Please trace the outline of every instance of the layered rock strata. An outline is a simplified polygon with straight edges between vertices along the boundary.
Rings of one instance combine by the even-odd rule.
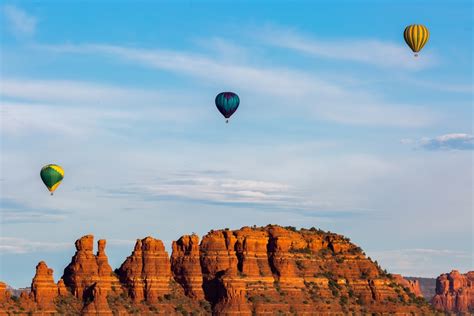
[[[217,315],[263,315],[286,314],[310,315],[383,313],[406,314],[429,314],[433,312],[425,302],[417,299],[418,289],[417,284],[386,273],[347,238],[336,234],[315,229],[300,229],[270,225],[264,227],[245,227],[234,231],[227,229],[208,232],[199,243],[199,237],[193,234],[183,236],[172,244],[172,253],[170,258],[162,241],[151,237],[137,240],[132,253],[114,273],[105,254],[106,240],[99,240],[97,254],[93,253],[94,238],[91,234],[76,240],[76,252],[58,284],[54,283],[52,271],[43,261],[39,263],[32,283],[31,294],[22,294],[18,302],[9,302],[6,294],[0,306],[34,312],[40,310],[44,313],[55,313],[73,315],[125,315],[129,314],[152,315],[212,314]],[[466,281],[453,281],[452,287],[440,279],[440,293],[446,297],[456,296],[455,300],[466,300],[458,289],[473,286]],[[452,299],[439,298],[439,304],[452,307]],[[5,291],[0,283],[0,297]]]

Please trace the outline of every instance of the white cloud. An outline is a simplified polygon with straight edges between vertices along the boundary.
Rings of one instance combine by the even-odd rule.
[[[63,221],[66,217],[65,215],[45,213],[46,212],[32,211],[22,212],[8,211],[2,210],[2,214],[1,219],[2,223],[6,224],[17,223],[42,223],[49,222],[47,223],[54,222]]]
[[[143,49],[103,44],[99,45],[69,45],[41,46],[51,51],[62,53],[98,53],[116,57],[152,68],[176,72],[208,80],[217,83],[222,83],[233,86],[237,86],[242,89],[270,93],[274,95],[284,95],[288,96],[303,95],[310,92],[331,93],[342,93],[343,91],[340,87],[331,84],[324,80],[309,76],[305,73],[284,68],[258,68],[245,65],[219,61],[215,59],[201,55],[182,52],[157,49]]]
[[[5,102],[1,102],[1,108],[2,117],[0,129],[6,135],[13,135],[17,136],[41,133],[45,133],[66,136],[87,137],[95,134],[100,129],[99,122],[105,119],[112,119],[122,121],[127,121],[133,118],[134,113],[127,113],[119,111],[101,111],[96,109],[80,108],[57,107],[44,104],[36,104]]]
[[[423,148],[431,150],[474,150],[474,136],[469,134],[459,133],[454,133],[450,134],[442,135],[432,139],[428,138],[421,139],[420,144]]]
[[[39,46],[51,52],[63,53],[101,54],[118,58],[130,62],[136,63],[153,69],[169,71],[189,76],[223,86],[229,87],[252,97],[251,105],[256,105],[254,111],[271,115],[287,115],[289,110],[293,115],[297,114],[319,120],[326,120],[344,124],[397,126],[408,127],[417,127],[429,125],[436,121],[438,117],[424,107],[404,104],[390,104],[376,95],[354,89],[350,90],[339,84],[331,82],[325,78],[319,78],[315,74],[287,68],[278,67],[266,68],[220,61],[206,56],[175,51],[141,49],[110,45],[86,45],[79,45]]]
[[[366,252],[371,256],[373,260],[378,260],[382,267],[386,267],[389,272],[398,273],[406,276],[429,277],[435,277],[443,273],[456,269],[463,271],[467,271],[472,268],[471,266],[473,258],[473,254],[465,251],[446,249],[414,248],[412,249],[403,249]]]
[[[271,204],[275,206],[283,207],[287,205],[291,200],[297,198],[290,191],[290,186],[283,184],[274,182],[236,179],[229,178],[228,176],[204,176],[198,173],[189,173],[191,174],[171,175],[165,180],[158,180],[153,184],[131,186],[130,189],[142,195],[149,195],[159,197],[171,197],[189,200],[204,201],[208,203],[244,203]]]
[[[16,35],[23,36],[33,36],[36,30],[37,19],[29,14],[23,10],[12,5],[3,5],[3,11],[4,15],[8,22],[11,29]]]
[[[206,116],[195,107],[190,106],[189,98],[169,93],[164,93],[147,90],[77,81],[49,80],[36,80],[3,78],[0,87],[1,121],[0,130],[10,135],[26,135],[37,132],[61,134],[72,136],[87,136],[105,130],[110,126],[122,128],[129,127],[138,122],[145,123],[167,122],[175,125],[190,123],[194,118]],[[137,108],[143,109],[137,112]]]
[[[0,86],[0,95],[3,99],[8,98],[18,100],[41,102],[47,102],[51,104],[62,105],[67,101],[67,105],[93,105],[94,107],[111,106],[115,107],[126,105],[149,105],[163,102],[163,98],[161,94],[157,92],[140,89],[86,82],[59,80],[36,80],[24,79],[2,78],[2,82]]]
[[[0,237],[0,253],[8,253],[19,254],[37,252],[47,252],[58,251],[70,248],[71,244],[70,243],[50,242],[45,242],[29,240],[21,238],[7,237]]]
[[[134,245],[136,241],[137,240],[133,240],[115,239],[106,239],[107,243],[107,245],[116,246],[127,246]]]
[[[446,80],[444,77],[442,82],[433,82],[428,79],[421,79],[402,77],[399,79],[409,85],[414,85],[438,91],[450,92],[455,93],[474,93],[474,86],[471,82],[470,84],[454,83],[450,80]]]
[[[409,48],[402,43],[398,44],[390,42],[371,39],[364,39],[326,40],[310,38],[286,29],[267,29],[260,34],[259,39],[268,44],[297,51],[307,55],[320,58],[335,59],[358,62],[385,68],[406,69],[418,70],[426,68],[434,64],[436,60],[433,55],[421,53],[419,58],[414,58]]]
[[[470,134],[462,133],[451,133],[431,138],[425,137],[418,140],[409,139],[405,139],[401,140],[401,144],[416,144],[416,147],[428,150],[474,150],[474,136]]]

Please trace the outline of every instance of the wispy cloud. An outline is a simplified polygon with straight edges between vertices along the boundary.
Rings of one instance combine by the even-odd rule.
[[[33,36],[36,30],[37,19],[21,9],[12,5],[4,5],[2,9],[4,15],[8,22],[11,30],[15,35],[22,36]]]
[[[50,223],[55,222],[64,221],[67,215],[61,214],[53,214],[46,212],[39,211],[35,211],[21,212],[22,213],[7,211],[3,211],[1,218],[3,224],[24,223]]]
[[[7,254],[20,254],[36,252],[48,252],[59,251],[71,248],[71,243],[49,242],[44,242],[11,237],[0,237],[0,252]]]
[[[87,113],[85,111],[63,108],[56,109],[46,105],[30,104],[7,102],[1,102],[2,123],[1,130],[4,135],[17,135],[44,133],[57,133],[67,135],[85,135],[89,134],[94,130],[90,128],[94,125],[95,115],[89,115],[87,119],[83,119]]]
[[[144,184],[130,184],[127,189],[117,191],[113,190],[109,193],[114,194],[138,195],[147,198],[169,198],[193,201],[200,201],[204,203],[253,204],[281,206],[286,205],[297,198],[289,185],[275,182],[263,181],[258,181],[246,179],[235,179],[228,176],[214,176],[198,173],[182,173],[171,174],[169,177],[157,179],[152,183]]]
[[[418,148],[435,151],[440,150],[474,150],[474,136],[470,134],[462,133],[452,133],[443,135],[433,138],[429,138],[425,137],[418,140],[408,139],[402,139],[401,142],[403,144],[414,144]]]
[[[184,52],[155,49],[144,49],[102,44],[98,45],[82,44],[84,45],[70,45],[40,46],[40,48],[59,53],[101,54],[154,69],[168,71],[188,76],[220,85],[231,86],[240,91],[254,96],[254,102],[262,107],[272,107],[265,113],[278,113],[279,109],[285,112],[300,113],[306,117],[311,117],[317,120],[324,120],[336,122],[343,124],[418,127],[432,124],[438,118],[423,107],[404,104],[392,104],[376,95],[358,90],[349,90],[341,85],[311,73],[290,68],[278,67],[268,68],[217,60],[212,57]],[[299,111],[294,111],[297,104]],[[260,98],[266,102],[259,102]]]
[[[246,90],[270,93],[277,95],[285,95],[290,96],[303,95],[312,91],[330,93],[344,92],[341,88],[326,81],[310,76],[305,73],[286,68],[266,68],[254,67],[243,64],[235,64],[198,54],[160,49],[144,49],[113,45],[101,44],[83,44],[81,45],[45,45],[40,47],[59,53],[77,53],[102,54],[115,57],[156,69],[171,71],[188,75],[218,83],[224,83],[242,88]]]
[[[470,83],[457,83],[449,81],[444,78],[441,82],[434,82],[429,79],[420,79],[414,78],[402,77],[399,79],[407,84],[414,85],[424,88],[431,89],[437,91],[449,92],[457,94],[462,93],[468,93],[472,94],[474,91],[474,84]]]
[[[447,134],[430,139],[431,138],[425,138],[420,141],[420,144],[423,148],[431,150],[474,150],[474,136],[469,134],[459,133],[455,133],[451,134]]]
[[[419,70],[433,65],[436,61],[435,57],[429,54],[423,54],[422,58],[415,59],[409,50],[403,43],[396,43],[372,39],[347,39],[327,40],[311,38],[288,29],[276,28],[268,28],[259,34],[259,38],[265,43],[292,50],[317,58],[335,59],[362,63],[384,68],[391,68]]]
[[[134,245],[136,241],[137,240],[133,240],[115,239],[106,239],[107,243],[107,245],[112,246],[127,246]]]
[[[8,98],[12,100],[43,102],[48,102],[49,104],[62,105],[67,101],[67,105],[78,105],[108,106],[113,105],[114,109],[119,105],[155,105],[163,100],[162,95],[159,93],[142,89],[135,89],[127,87],[118,86],[88,82],[60,80],[38,80],[11,78],[2,78],[2,83],[0,87],[0,95],[3,99]]]
[[[2,119],[0,130],[9,135],[21,135],[39,132],[46,133],[57,133],[76,136],[87,136],[112,126],[123,128],[134,124],[138,121],[152,123],[152,122],[187,123],[191,122],[193,118],[203,116],[196,108],[190,107],[187,98],[169,93],[163,93],[142,89],[77,81],[51,80],[37,80],[2,78],[2,84],[0,88],[0,99]],[[143,111],[137,111],[137,103]]]
[[[27,205],[24,205],[14,200],[5,198],[0,198],[0,219],[2,224],[25,223],[48,223],[61,221],[65,220],[67,212],[66,211],[51,209],[41,209]]]
[[[473,254],[465,251],[446,249],[414,248],[412,249],[402,249],[368,252],[372,259],[377,260],[383,267],[387,267],[390,272],[400,273],[406,276],[435,277],[440,274],[456,269],[463,271],[469,269],[473,259]]]

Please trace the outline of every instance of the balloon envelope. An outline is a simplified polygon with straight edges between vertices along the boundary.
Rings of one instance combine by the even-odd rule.
[[[216,96],[215,101],[216,106],[222,115],[226,118],[228,118],[233,115],[233,114],[237,109],[240,103],[240,99],[239,99],[238,95],[232,92],[224,92],[220,93]]]
[[[424,46],[427,42],[429,38],[429,30],[425,26],[421,25],[413,24],[415,25],[410,25],[406,27],[404,33],[404,37],[405,41],[412,51],[416,53],[420,51]]]
[[[53,164],[48,164],[41,169],[40,175],[43,182],[50,192],[53,193],[59,185],[63,179],[64,177],[64,170],[60,166]]]

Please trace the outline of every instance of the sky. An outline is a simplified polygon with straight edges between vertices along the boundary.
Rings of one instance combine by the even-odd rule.
[[[15,287],[29,287],[36,263],[44,259],[58,280],[75,251],[74,241],[87,233],[107,240],[107,254],[114,269],[131,253],[135,239],[150,236],[163,240],[169,252],[172,241],[192,232],[202,236],[212,229],[273,224],[308,228],[312,226],[346,235],[389,272],[412,276],[432,277],[456,269],[465,272],[474,268],[473,201],[473,9],[471,1],[194,1],[101,1],[0,1],[1,62],[0,67],[1,149],[0,190],[0,279]],[[414,23],[426,25],[430,31],[430,40],[416,59],[403,40],[403,28]],[[52,198],[38,177],[42,165],[57,163],[65,169],[65,178]],[[227,125],[214,104],[215,94],[232,90],[240,96],[241,104]]]

